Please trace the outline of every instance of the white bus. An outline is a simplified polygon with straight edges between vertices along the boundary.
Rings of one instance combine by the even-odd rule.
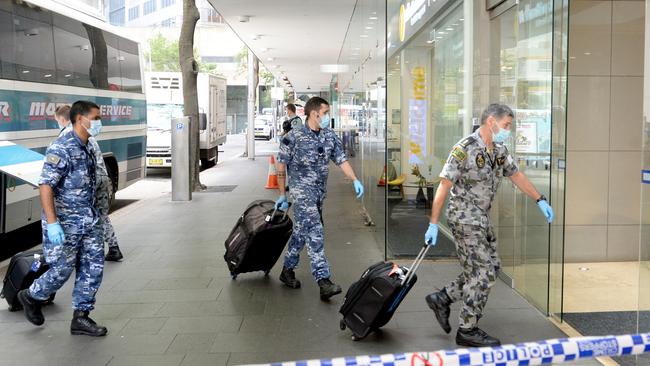
[[[26,1],[0,1],[0,141],[7,140],[43,154],[46,148],[60,133],[54,118],[54,110],[59,105],[81,100],[93,101],[101,107],[103,129],[98,139],[115,191],[123,188],[144,177],[145,171],[146,139],[146,102],[142,86],[141,60],[138,43],[122,34],[120,30],[98,19],[50,0],[30,0]],[[0,238],[15,230],[40,221],[41,209],[37,189],[21,181],[0,173]]]

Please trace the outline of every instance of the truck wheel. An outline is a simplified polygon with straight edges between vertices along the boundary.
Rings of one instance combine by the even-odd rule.
[[[214,160],[202,159],[200,159],[201,166],[203,169],[207,169],[215,166],[216,165]]]

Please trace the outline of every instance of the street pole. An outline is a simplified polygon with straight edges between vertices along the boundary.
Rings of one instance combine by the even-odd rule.
[[[258,83],[258,76],[259,62],[257,58],[249,48],[248,53],[248,116],[247,139],[247,149],[246,154],[249,160],[255,160],[255,137],[254,133],[255,123],[255,114],[256,110],[255,106]]]

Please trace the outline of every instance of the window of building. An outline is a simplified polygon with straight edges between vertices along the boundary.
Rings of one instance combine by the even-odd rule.
[[[110,24],[118,26],[124,26],[125,24],[125,10],[126,9],[122,8],[121,9],[114,11],[110,12],[109,16],[109,20]]]
[[[176,0],[161,0],[161,8],[164,8],[172,5],[176,3]]]
[[[170,18],[166,19],[161,22],[161,26],[164,27],[172,27],[176,26],[176,18]]]
[[[134,6],[129,9],[129,21],[137,19],[139,16],[139,6]]]
[[[154,12],[155,10],[156,12],[156,0],[149,0],[143,4],[143,15],[146,15]]]

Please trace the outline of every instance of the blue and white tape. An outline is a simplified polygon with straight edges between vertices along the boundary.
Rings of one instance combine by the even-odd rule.
[[[0,171],[20,179],[37,187],[39,178],[42,170],[44,160],[44,156],[25,147],[21,146],[9,141],[0,141]]]
[[[398,354],[390,354],[378,356],[362,356],[268,364],[264,366],[435,366],[527,366],[563,363],[578,360],[606,356],[610,357],[632,355],[637,355],[650,352],[650,333],[643,334],[599,337],[588,337],[557,339],[496,347],[461,349],[450,351],[444,351]]]

